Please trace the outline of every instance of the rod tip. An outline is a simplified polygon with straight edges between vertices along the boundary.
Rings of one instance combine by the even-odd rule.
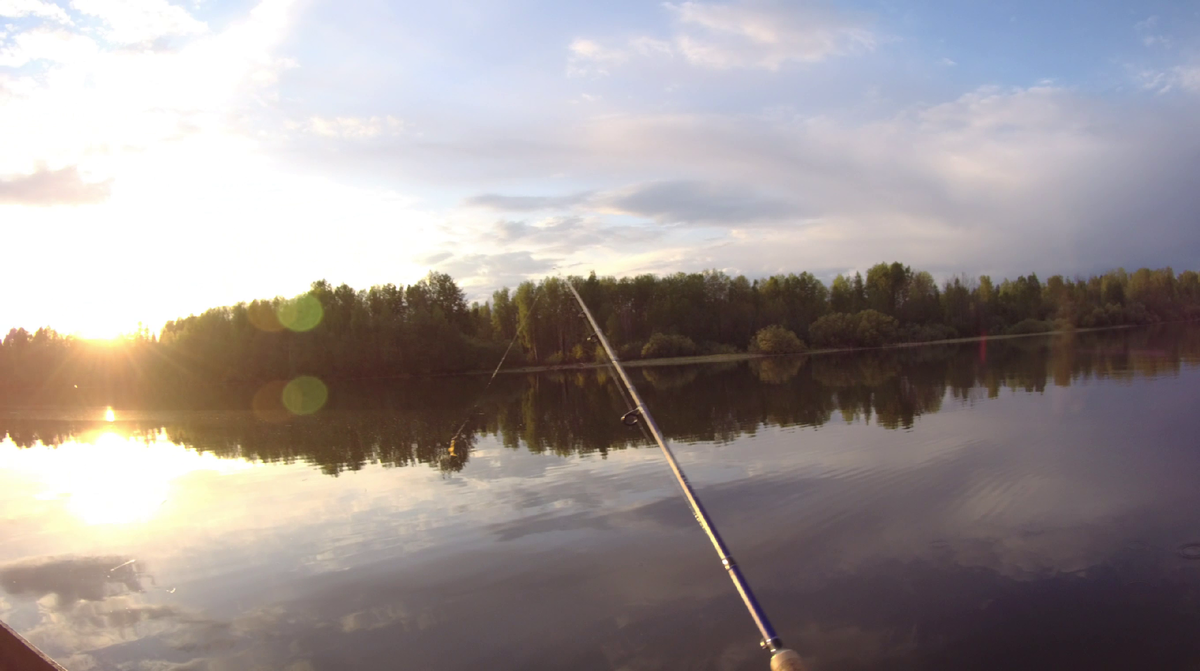
[[[790,649],[783,648],[778,650],[772,655],[770,665],[771,671],[807,671],[807,669],[798,653]]]

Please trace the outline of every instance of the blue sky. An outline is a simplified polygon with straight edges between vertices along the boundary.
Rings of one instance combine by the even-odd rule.
[[[1200,170],[1200,2],[608,2],[399,2],[91,0],[0,0],[0,224],[10,282],[0,285],[0,327],[48,325],[85,335],[107,335],[240,300],[298,293],[317,277],[351,284],[410,283],[432,269],[453,273],[473,297],[550,273],[661,273],[712,268],[755,276],[808,269],[824,279],[895,258],[945,278],[955,274],[1092,273],[1120,266],[1200,267]]]

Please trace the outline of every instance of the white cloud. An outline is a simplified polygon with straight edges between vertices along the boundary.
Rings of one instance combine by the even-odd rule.
[[[833,56],[874,48],[876,40],[872,32],[859,23],[811,6],[793,5],[771,2],[743,2],[731,4],[685,2],[677,5],[667,4],[677,18],[683,31],[676,39],[676,45],[687,59],[697,64],[723,69],[745,67],[776,70],[788,62],[810,63],[819,62]]]
[[[566,196],[547,197],[543,196],[508,196],[496,194],[481,194],[467,199],[464,204],[468,206],[488,209],[504,212],[528,212],[568,208],[587,201],[593,195],[585,192]]]
[[[755,187],[718,181],[676,180],[663,180],[628,186],[597,195],[590,203],[596,210],[648,218],[662,224],[727,225],[752,225],[781,220],[791,220],[794,224],[802,218],[801,209],[797,204],[781,198],[761,193]]]
[[[595,246],[614,255],[601,259],[582,247],[576,256],[602,273],[628,268],[621,254],[651,253],[642,266],[662,272],[720,267],[755,274],[783,270],[864,267],[887,257],[946,272],[1088,272],[1118,265],[1192,265],[1200,248],[1200,234],[1189,214],[1200,207],[1200,196],[1189,182],[1200,143],[1200,123],[1189,115],[1119,106],[1054,86],[1008,89],[984,87],[948,102],[923,106],[870,122],[819,116],[659,114],[603,116],[564,131],[554,148],[512,156],[495,174],[511,182],[520,175],[543,175],[564,153],[573,157],[572,183],[591,190],[527,197],[511,190],[470,202],[508,210],[543,211],[585,217],[640,218],[645,226],[673,224],[652,250],[617,240]],[[424,155],[421,166],[430,169],[437,161]],[[649,179],[630,184],[629,175],[647,175]]]
[[[877,41],[874,33],[863,22],[811,5],[795,5],[764,1],[744,0],[728,4],[689,2],[665,5],[674,20],[674,33],[668,41],[642,35],[629,39],[620,47],[606,46],[590,39],[577,39],[571,45],[568,73],[572,75],[607,74],[610,67],[628,62],[632,56],[679,57],[694,65],[724,70],[738,68],[755,68],[775,71],[790,63],[817,63],[832,57],[873,50]]]
[[[299,129],[312,134],[325,137],[347,139],[363,139],[376,137],[382,135],[393,135],[402,132],[405,127],[403,120],[393,116],[354,117],[347,116],[333,117],[312,116],[302,123],[291,122],[287,126],[292,129]]]
[[[245,19],[222,32],[198,37],[171,51],[102,50],[84,34],[34,29],[15,34],[0,55],[0,62],[11,68],[38,58],[56,63],[44,71],[27,76],[0,78],[0,146],[6,147],[0,158],[0,174],[29,173],[38,162],[54,166],[79,165],[82,170],[106,178],[119,171],[121,162],[136,158],[136,153],[156,144],[206,132],[225,132],[237,119],[239,105],[245,105],[246,94],[268,86],[288,63],[271,54],[285,30],[288,0],[265,0]]]
[[[629,42],[629,47],[633,52],[643,56],[670,56],[674,55],[674,48],[670,42],[645,36],[632,38]]]
[[[1151,16],[1146,19],[1135,24],[1134,29],[1136,33],[1140,38],[1144,46],[1149,47],[1154,47],[1158,46],[1166,48],[1170,48],[1173,44],[1171,39],[1162,34],[1159,30],[1159,17],[1155,16]]]
[[[63,9],[57,5],[43,0],[0,0],[0,16],[16,18],[31,16],[49,19],[68,25],[72,23],[69,17]]]
[[[367,229],[390,230],[385,239],[404,235],[404,243],[376,246],[374,260],[346,270],[345,279],[360,284],[384,279],[362,273],[421,275],[396,249],[419,250],[431,245],[419,237],[428,223],[409,201],[386,189],[347,188],[328,178],[315,178],[265,160],[261,153],[264,126],[278,138],[279,125],[258,125],[272,110],[277,74],[295,64],[275,53],[289,26],[292,1],[266,0],[218,32],[183,39],[170,50],[121,48],[101,42],[92,53],[86,35],[27,29],[9,37],[4,54],[8,65],[38,57],[47,65],[22,72],[0,72],[0,217],[8,245],[18,249],[53,249],[65,271],[44,279],[42,296],[56,296],[52,302],[9,293],[0,297],[11,325],[54,325],[65,332],[112,333],[131,330],[140,319],[155,327],[166,319],[255,296],[298,292],[320,273],[330,244],[314,244],[319,226],[336,225],[362,239]],[[319,119],[313,128],[346,135],[388,132],[399,120],[366,116],[354,121]],[[220,280],[199,282],[201,258],[222,258],[228,265]],[[9,265],[15,274],[36,274],[37,257],[26,255]],[[274,261],[253,250],[282,249]],[[83,276],[88,278],[88,292],[72,292]],[[181,251],[168,261],[161,253],[166,245]],[[360,250],[336,252],[342,258],[362,258]],[[162,280],[146,286],[146,272]],[[137,265],[117,261],[135,257],[144,259]]]
[[[101,202],[107,198],[110,184],[104,183],[88,183],[83,180],[76,167],[72,166],[58,170],[50,170],[40,166],[33,174],[12,176],[0,179],[0,204],[51,205],[67,204],[72,205]]]
[[[623,63],[628,60],[628,55],[624,50],[607,48],[590,39],[576,39],[569,46],[570,55],[567,72],[570,76],[608,75],[608,67]]]
[[[1181,90],[1193,93],[1200,93],[1200,66],[1190,65],[1180,65],[1164,70],[1144,70],[1136,73],[1136,79],[1143,88],[1162,94],[1177,90]]]
[[[607,49],[592,40],[582,39],[576,39],[571,44],[569,48],[572,54],[587,60],[601,62],[620,62],[625,60],[625,54],[621,52]]]
[[[19,67],[34,61],[45,60],[57,63],[79,63],[96,57],[99,53],[98,47],[93,40],[86,36],[62,30],[52,30],[37,29],[16,34],[11,41],[0,50],[0,67]]]
[[[112,42],[122,44],[136,44],[148,42],[164,37],[202,34],[208,30],[207,25],[193,18],[185,9],[162,0],[72,0],[71,6],[81,13],[99,18],[109,27],[104,36]]]

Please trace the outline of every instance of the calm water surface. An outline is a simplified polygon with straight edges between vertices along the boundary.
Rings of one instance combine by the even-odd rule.
[[[25,408],[0,413],[0,617],[71,669],[757,669],[767,669],[754,629],[707,542],[686,509],[657,450],[620,424],[621,402],[608,375],[590,372],[505,376],[475,405],[485,380],[472,378],[366,388],[333,388],[327,407],[312,417],[290,418],[241,390],[158,407],[114,401],[111,423],[104,407]],[[1200,531],[1200,327],[1177,327],[696,367],[641,368],[633,376],[785,641],[805,654],[814,669],[1200,669],[1200,561],[1186,558]],[[465,436],[449,441],[466,418]]]

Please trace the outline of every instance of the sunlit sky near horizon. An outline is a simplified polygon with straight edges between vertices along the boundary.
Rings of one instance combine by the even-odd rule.
[[[1092,273],[1122,266],[1200,268],[1200,0],[1177,2],[665,2],[325,2],[318,0],[0,0],[0,225],[6,281],[0,284],[0,328],[52,326],[62,332],[100,338],[235,301],[300,293],[316,278],[356,286],[413,282],[432,269],[451,273],[473,298],[554,272],[617,274],[717,269],[754,276],[808,269],[823,278],[897,259],[938,275]]]

